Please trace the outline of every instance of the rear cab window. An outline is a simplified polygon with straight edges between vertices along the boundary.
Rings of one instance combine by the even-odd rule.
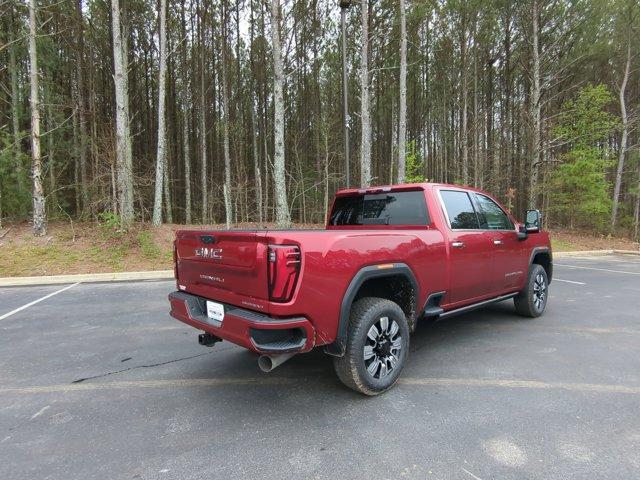
[[[359,226],[382,225],[411,226],[425,226],[431,223],[426,204],[424,190],[405,191],[374,193],[366,193],[336,197],[329,220],[329,226]]]

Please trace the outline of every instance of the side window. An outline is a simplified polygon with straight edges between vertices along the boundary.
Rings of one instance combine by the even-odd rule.
[[[452,229],[480,229],[477,216],[468,193],[461,191],[441,190],[440,193]]]
[[[501,208],[492,199],[480,194],[475,194],[475,198],[479,209],[479,215],[480,225],[482,229],[497,230],[510,230],[514,229],[514,226],[509,218]]]

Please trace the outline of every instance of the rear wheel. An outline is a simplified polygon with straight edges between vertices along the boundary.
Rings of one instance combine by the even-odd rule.
[[[529,270],[529,275],[525,287],[514,299],[516,311],[521,315],[534,318],[543,314],[546,307],[548,296],[548,277],[544,268],[538,264],[532,264]]]
[[[365,297],[354,303],[351,311],[345,355],[334,359],[334,367],[339,378],[346,386],[366,395],[377,395],[391,388],[396,382],[405,364],[409,346],[409,330],[405,314],[397,304],[389,300],[375,297]]]

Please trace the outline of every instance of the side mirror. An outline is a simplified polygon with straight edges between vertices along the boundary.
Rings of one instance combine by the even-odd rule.
[[[540,231],[541,223],[541,212],[538,210],[527,210],[526,214],[525,227],[527,233],[537,233]]]
[[[526,228],[525,225],[519,224],[521,225],[518,225],[517,239],[520,241],[525,240],[528,238],[528,233]]]

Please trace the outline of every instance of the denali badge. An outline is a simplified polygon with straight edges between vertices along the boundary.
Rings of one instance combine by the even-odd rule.
[[[204,247],[200,247],[195,250],[195,254],[200,257],[221,260],[222,258],[222,249],[220,248],[216,249]]]
[[[201,274],[200,277],[201,279],[208,280],[220,283],[224,283],[224,278],[216,276],[207,275]]]

